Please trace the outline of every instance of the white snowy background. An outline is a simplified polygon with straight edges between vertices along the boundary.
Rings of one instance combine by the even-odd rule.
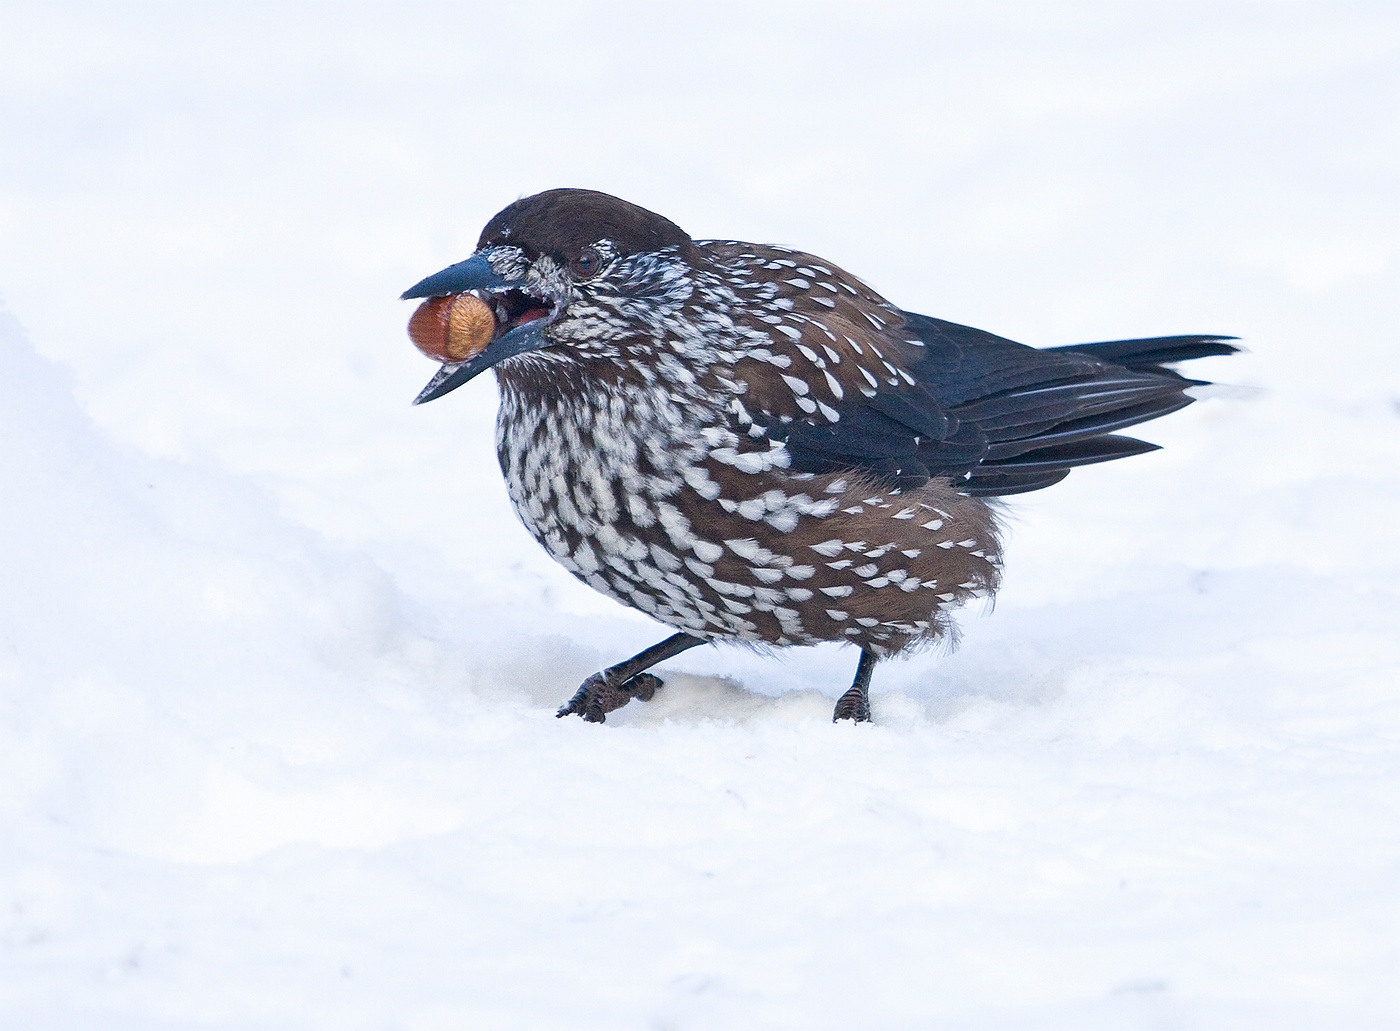
[[[7,1029],[359,1028],[1391,1028],[1400,1023],[1400,16],[1393,2],[567,4],[89,3],[0,1],[0,752],[0,1025]],[[513,519],[493,457],[490,377],[425,407],[408,405],[433,369],[407,342],[402,288],[470,252],[483,222],[515,197],[562,184],[604,189],[666,214],[693,234],[797,245],[836,261],[902,305],[1040,345],[1189,331],[1239,334],[1250,353],[1190,367],[1235,388],[1145,429],[1164,452],[1092,469],[1014,503],[1006,585],[993,614],[967,612],[962,649],[879,669],[874,726],[831,725],[830,705],[854,672],[854,653],[816,648],[773,658],[708,647],[671,661],[665,690],[595,726],[552,716],[585,675],[660,639],[664,629],[591,593],[550,562]]]

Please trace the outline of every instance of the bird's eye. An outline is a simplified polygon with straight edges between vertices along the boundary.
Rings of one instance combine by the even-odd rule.
[[[602,255],[594,246],[588,246],[580,250],[573,258],[570,263],[571,271],[580,278],[589,278],[598,273],[603,265]]]

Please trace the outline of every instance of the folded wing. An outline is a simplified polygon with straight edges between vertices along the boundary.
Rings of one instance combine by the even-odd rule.
[[[1156,446],[1115,432],[1190,405],[1187,388],[1200,384],[1164,367],[1169,363],[1237,351],[1226,336],[1181,336],[1096,343],[1046,349],[1031,348],[977,329],[905,312],[899,347],[887,346],[881,358],[897,362],[899,374],[843,396],[838,420],[797,420],[774,428],[772,434],[786,441],[796,471],[824,472],[842,468],[868,469],[896,487],[915,487],[934,477],[948,477],[968,494],[988,496],[1017,494],[1046,487],[1064,478],[1073,468],[1154,450]]]

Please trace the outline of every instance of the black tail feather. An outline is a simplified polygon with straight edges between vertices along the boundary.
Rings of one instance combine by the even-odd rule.
[[[1046,351],[1083,354],[1100,360],[1114,363],[1136,371],[1160,371],[1160,366],[1211,356],[1221,356],[1237,353],[1241,348],[1228,342],[1239,338],[1229,336],[1207,335],[1184,335],[1178,336],[1125,340],[1069,345],[1042,349]]]
[[[1156,450],[1156,446],[1115,432],[1185,407],[1195,400],[1186,390],[1202,381],[1189,379],[1170,368],[1173,363],[1238,352],[1232,336],[1194,335],[1107,341],[1044,349],[1030,348],[977,329],[905,312],[905,328],[919,338],[923,355],[908,368],[913,375],[846,396],[837,422],[791,421],[773,427],[768,434],[787,443],[794,472],[820,472],[851,468],[867,470],[897,490],[915,488],[933,478],[946,478],[960,490],[976,496],[1001,496],[1037,490],[1060,481],[1072,468]]]
[[[990,444],[984,463],[998,463],[1033,450],[1052,445],[1065,445],[1095,438],[1181,409],[1192,403],[1192,399],[1178,391],[1167,396],[1128,408],[1113,410],[1086,418],[1061,423],[1038,434],[1033,439],[1020,439]]]
[[[1069,475],[1070,469],[1066,468],[1049,472],[998,473],[980,470],[965,483],[958,485],[958,490],[971,496],[986,497],[1008,496],[1039,490],[1059,482]]]
[[[983,464],[979,469],[991,471],[1032,471],[1043,472],[1092,464],[1145,453],[1160,449],[1157,445],[1126,436],[1106,435],[1070,443],[1039,447],[1003,461]]]
[[[1067,355],[1081,355],[1106,364],[1091,377],[1014,388],[958,406],[952,411],[960,419],[972,421],[985,433],[988,445],[980,463],[968,473],[962,489],[977,496],[1001,496],[1037,490],[1062,480],[1072,468],[1158,450],[1158,446],[1113,432],[1189,406],[1194,400],[1185,390],[1204,381],[1188,379],[1167,366],[1177,362],[1238,352],[1232,337],[1193,335],[1103,342],[1044,349]]]

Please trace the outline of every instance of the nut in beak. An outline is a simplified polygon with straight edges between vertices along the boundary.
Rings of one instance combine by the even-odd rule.
[[[471,292],[444,296],[432,297],[422,303],[415,311],[408,324],[408,333],[412,341],[424,354],[441,362],[451,364],[461,363],[477,355],[487,347],[495,334],[496,320],[490,306]]]

